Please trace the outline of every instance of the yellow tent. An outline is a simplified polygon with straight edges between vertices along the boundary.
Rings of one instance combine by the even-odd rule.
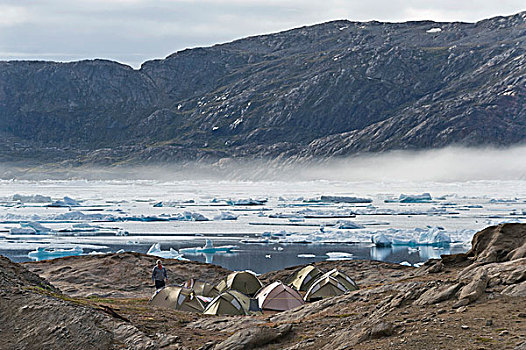
[[[312,265],[308,265],[303,268],[294,274],[289,285],[299,291],[307,291],[311,285],[315,282],[318,277],[322,275],[322,271],[316,267]]]
[[[221,292],[229,290],[233,290],[238,291],[246,295],[251,296],[255,294],[262,286],[262,284],[259,280],[254,273],[247,271],[241,271],[237,272],[234,272],[230,274],[223,280],[218,284],[216,288]]]
[[[203,305],[196,296],[195,292],[193,290],[181,287],[172,286],[170,287],[166,287],[160,290],[151,298],[149,302],[151,305],[185,311],[202,313],[204,309]]]

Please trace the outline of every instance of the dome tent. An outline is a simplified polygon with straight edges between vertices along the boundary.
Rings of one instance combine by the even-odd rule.
[[[276,281],[263,288],[257,293],[256,298],[258,302],[259,308],[268,310],[283,311],[291,309],[300,306],[304,304],[302,297],[297,291],[279,281]]]
[[[196,280],[192,278],[192,279],[187,280],[184,284],[184,288],[192,289],[197,295],[207,297],[214,297],[219,296],[220,292],[216,287],[209,283],[197,280]]]
[[[215,287],[221,292],[232,290],[238,291],[246,295],[251,296],[255,294],[262,287],[262,283],[259,280],[254,273],[247,271],[241,271],[237,272],[234,272],[230,274]]]
[[[304,298],[305,301],[312,301],[343,294],[349,290],[335,278],[329,275],[324,275],[318,279],[311,285]]]
[[[210,302],[206,308],[203,313],[210,315],[249,315],[251,312],[251,299],[247,296],[235,290],[230,290],[221,294],[215,298]]]
[[[190,289],[173,286],[167,287],[160,290],[151,298],[149,302],[151,305],[183,311],[196,312],[200,313],[204,311],[204,306],[196,296],[194,291]]]
[[[348,291],[351,291],[359,289],[359,288],[355,281],[350,278],[350,277],[336,269],[334,269],[324,274],[323,277],[326,276],[330,276],[334,278],[347,288]]]
[[[316,267],[312,265],[308,265],[298,271],[292,276],[291,281],[288,285],[294,288],[299,291],[307,291],[311,285],[315,282],[318,277],[322,275],[322,271]]]

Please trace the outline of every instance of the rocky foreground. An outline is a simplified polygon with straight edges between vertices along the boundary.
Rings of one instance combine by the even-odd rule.
[[[216,317],[148,307],[147,300],[153,290],[148,277],[155,258],[141,254],[131,253],[63,258],[44,262],[17,264],[0,257],[0,349],[70,349],[73,343],[77,349],[300,349],[526,349],[526,224],[505,224],[485,229],[474,236],[472,249],[466,254],[443,256],[441,260],[431,260],[419,269],[374,261],[355,261],[323,262],[315,265],[324,269],[336,267],[355,279],[362,289],[343,295],[308,304],[289,311],[250,317]],[[212,283],[227,275],[229,271],[216,266],[193,262],[165,261],[173,284],[194,276]],[[261,278],[264,283],[278,279],[284,280],[299,267],[264,274]]]

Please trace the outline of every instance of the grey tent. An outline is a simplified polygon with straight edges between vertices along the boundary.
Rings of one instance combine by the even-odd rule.
[[[279,281],[276,281],[260,290],[255,297],[258,302],[259,308],[268,310],[283,311],[291,309],[305,304],[299,292],[286,285]]]
[[[204,311],[204,314],[215,315],[249,315],[251,307],[251,302],[249,297],[237,291],[233,290],[229,290],[221,294],[212,300],[208,305]]]
[[[350,277],[336,269],[334,269],[324,274],[323,276],[330,276],[334,278],[347,288],[347,290],[351,291],[359,289],[359,288],[355,281],[350,278]]]
[[[214,297],[219,296],[220,292],[216,287],[209,283],[193,279],[189,279],[184,283],[184,287],[190,289],[194,290],[194,292],[198,295],[206,297]]]
[[[166,287],[160,290],[151,298],[149,302],[151,305],[174,309],[183,311],[196,312],[200,313],[204,310],[204,306],[196,296],[193,290],[181,287],[170,286],[172,287]]]
[[[259,280],[254,273],[247,271],[241,271],[237,272],[234,272],[230,274],[223,280],[218,284],[216,288],[221,292],[229,290],[233,290],[238,291],[246,295],[251,296],[255,294],[262,286],[262,284]]]
[[[307,301],[311,301],[339,295],[343,294],[349,290],[334,277],[328,275],[324,275],[315,281],[311,286],[305,295],[304,300]]]
[[[318,277],[322,275],[322,271],[316,267],[312,265],[308,265],[303,268],[294,274],[289,285],[299,291],[307,291],[311,285],[315,282]]]

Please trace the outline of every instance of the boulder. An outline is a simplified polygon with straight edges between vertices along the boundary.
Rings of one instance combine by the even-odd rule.
[[[255,349],[267,344],[287,335],[292,329],[292,325],[288,324],[273,328],[269,327],[255,327],[244,329],[235,333],[224,341],[214,347],[214,350],[236,350]]]
[[[417,305],[429,305],[434,304],[451,299],[455,295],[462,285],[463,284],[457,283],[452,285],[440,286],[434,287],[429,289],[421,295],[419,299],[414,303]]]
[[[460,290],[459,302],[454,305],[454,307],[458,307],[466,305],[475,301],[481,297],[484,293],[487,285],[488,279],[488,275],[486,269],[481,268],[476,274],[471,282],[465,286]]]

